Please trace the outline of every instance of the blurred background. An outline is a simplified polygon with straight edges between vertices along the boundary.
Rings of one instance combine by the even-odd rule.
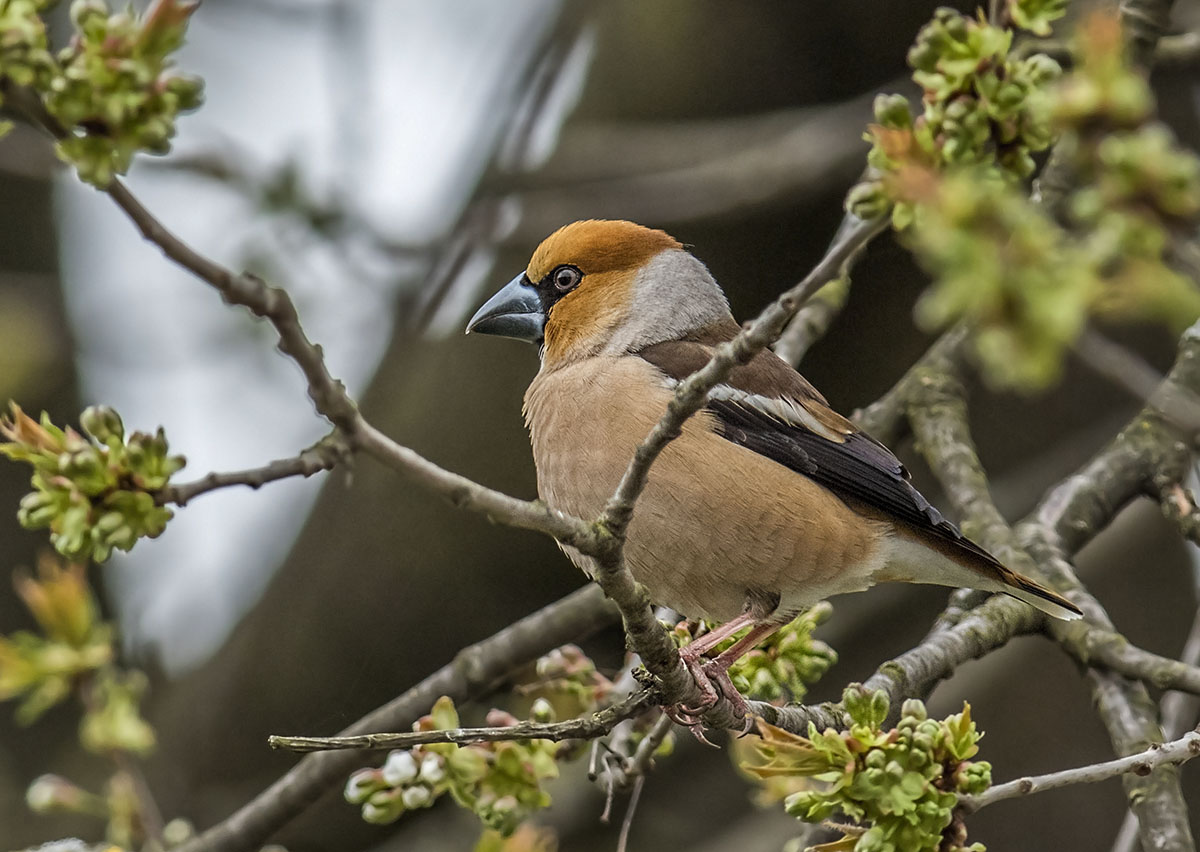
[[[876,91],[906,91],[904,53],[937,2],[722,0],[443,0],[204,0],[179,64],[206,79],[207,105],[183,120],[172,155],[138,161],[129,184],[164,223],[203,252],[289,288],[310,332],[375,424],[440,464],[515,495],[535,496],[533,469],[519,405],[538,363],[532,346],[461,335],[467,316],[520,268],[544,235],[575,218],[626,218],[669,230],[711,267],[741,319],[752,315],[817,261],[841,218],[841,199],[864,165],[862,135]],[[147,769],[164,811],[207,828],[260,790],[295,760],[265,747],[268,733],[331,734],[448,661],[457,651],[584,582],[549,540],[459,512],[364,458],[352,472],[200,497],[157,539],[106,565],[98,578],[121,628],[127,658],[153,675],[147,711],[161,742]],[[60,170],[46,141],[21,127],[0,144],[0,396],[69,423],[91,402],[115,405],[131,429],[165,428],[175,450],[189,457],[183,480],[292,455],[324,434],[297,369],[272,349],[272,333],[163,260],[105,198]],[[1112,750],[1075,667],[1041,638],[1026,638],[964,669],[935,693],[932,710],[942,715],[971,700],[997,780],[1107,758]],[[975,390],[971,416],[1000,507],[1014,520],[1117,430],[1140,403],[1075,362],[1058,388],[1033,398]],[[858,269],[849,306],[805,362],[804,373],[846,414],[884,392],[930,342],[912,326],[912,305],[924,282],[900,248],[882,239]],[[681,748],[650,777],[631,836],[632,850],[778,850],[800,827],[780,810],[758,812],[725,751],[680,740]],[[1082,574],[1132,642],[1177,656],[1195,611],[1192,560],[1153,505],[1134,506],[1080,557]],[[27,815],[22,795],[31,778],[50,770],[87,782],[105,768],[75,745],[76,710],[64,705],[27,730],[0,707],[0,848],[14,848],[94,827]],[[820,634],[842,657],[811,697],[823,701],[918,641],[947,597],[943,589],[905,586],[841,599]],[[971,836],[995,849],[1107,849],[1125,813],[1119,782],[997,805],[970,819]],[[292,849],[471,849],[479,823],[448,801],[387,828],[367,824],[334,793],[278,839]],[[612,850],[618,827],[599,824],[604,796],[575,767],[552,790],[556,804],[540,818],[559,832],[562,850]],[[28,482],[24,466],[0,464],[0,573],[33,562],[45,536],[18,529],[14,509]],[[1198,143],[1196,69],[1182,64],[1154,77],[1164,118],[1192,145]],[[1157,328],[1108,330],[1160,369],[1170,366],[1175,343]],[[621,639],[616,629],[587,645],[603,666],[619,666]],[[26,627],[24,610],[0,593],[0,632]],[[1199,3],[1176,3],[1177,31],[1200,26]],[[909,446],[898,447],[926,493],[937,493]],[[1186,790],[1200,817],[1200,772],[1185,771]]]

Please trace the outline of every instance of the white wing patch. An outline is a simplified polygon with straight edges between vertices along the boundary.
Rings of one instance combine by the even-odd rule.
[[[845,443],[847,434],[834,430],[814,417],[802,404],[787,397],[773,398],[746,392],[722,383],[713,388],[708,395],[710,399],[729,402],[758,411],[790,425],[798,426],[836,443]]]

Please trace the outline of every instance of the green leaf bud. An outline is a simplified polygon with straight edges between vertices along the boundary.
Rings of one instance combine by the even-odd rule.
[[[400,788],[381,790],[371,795],[369,799],[363,804],[361,812],[363,820],[369,823],[380,825],[393,822],[403,815],[407,809],[402,798],[404,790]]]
[[[87,407],[80,417],[80,424],[86,432],[102,444],[111,445],[123,442],[124,434],[124,425],[118,413],[109,406],[96,405]]]
[[[875,97],[873,108],[876,121],[885,127],[898,128],[905,128],[911,126],[913,120],[910,106],[907,98],[898,94],[880,94]]]

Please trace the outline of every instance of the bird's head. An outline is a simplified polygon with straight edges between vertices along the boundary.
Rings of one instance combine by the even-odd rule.
[[[544,365],[555,366],[598,354],[621,355],[658,342],[683,338],[692,331],[731,319],[727,300],[705,266],[668,234],[625,221],[587,220],[565,225],[546,239],[535,251],[526,269],[486,302],[469,322],[466,331],[505,336],[540,344]]]

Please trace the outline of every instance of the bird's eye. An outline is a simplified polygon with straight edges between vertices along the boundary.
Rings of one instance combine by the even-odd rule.
[[[552,280],[555,287],[559,292],[565,293],[575,288],[579,283],[582,277],[581,271],[573,266],[564,266],[557,267],[552,274]]]

